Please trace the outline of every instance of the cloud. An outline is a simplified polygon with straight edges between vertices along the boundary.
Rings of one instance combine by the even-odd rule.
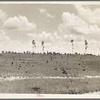
[[[57,33],[57,32],[52,33],[44,31],[40,32],[42,33],[27,33],[27,37],[28,36],[39,41],[42,41],[43,40],[47,42],[54,42],[56,40],[60,40],[61,38]]]
[[[5,20],[7,16],[7,13],[1,9],[0,10],[0,19]]]
[[[86,39],[88,42],[88,48],[87,53],[89,53],[98,54],[100,51],[100,8],[97,8],[93,10],[88,7],[85,4],[84,6],[80,5],[75,5],[75,10],[76,8],[77,13],[65,12],[63,12],[61,17],[62,19],[62,24],[61,22],[58,26],[58,30],[59,34],[62,38],[62,43],[63,45],[66,41],[66,44],[70,47],[72,46],[69,44],[71,39],[73,39],[75,43],[74,44],[74,51],[77,52],[75,51],[82,53],[84,53],[84,50],[81,48],[84,48],[84,40]],[[71,52],[71,49],[70,50]]]
[[[77,41],[85,39],[95,39],[95,40],[98,39],[99,40],[98,36],[100,35],[100,29],[98,25],[96,24],[90,23],[92,24],[89,23],[84,19],[80,16],[79,15],[75,15],[74,13],[67,12],[63,12],[62,17],[62,21],[63,21],[59,26],[59,30],[60,34],[67,36],[65,35],[67,35],[68,40],[70,38],[71,39],[75,39]],[[80,36],[80,40],[79,38]],[[94,38],[93,37],[94,35]]]
[[[63,24],[62,22],[59,26],[59,31],[63,33],[66,32],[65,34],[77,34],[78,35],[87,33],[83,30],[85,29],[81,29],[84,27],[86,30],[88,27],[88,26],[86,22],[79,17],[77,16],[73,13],[67,12],[63,12],[62,16]]]
[[[41,14],[47,12],[46,9],[42,8],[39,10]]]
[[[76,41],[84,41],[85,39],[86,38],[82,35],[77,35],[79,36],[74,35],[70,34],[72,35],[63,35],[63,39],[67,41],[71,41],[72,39]]]
[[[100,8],[95,8],[97,9],[92,10],[88,7],[87,6],[83,6],[78,4],[79,5],[74,5],[76,10],[77,11],[79,16],[87,22],[91,24],[95,24],[100,25]]]
[[[1,9],[0,10],[0,25],[2,25],[4,21],[4,19],[5,21],[7,17],[7,13]]]
[[[50,14],[51,13],[46,13],[46,16],[50,18],[55,18],[55,16]]]
[[[38,10],[41,12],[40,13],[45,15],[49,18],[55,18],[55,16],[49,13],[46,9],[42,8]]]
[[[100,41],[100,37],[99,39],[100,33],[100,8],[96,8],[93,10],[89,8],[89,7],[85,5],[86,6],[80,5],[75,5],[76,10],[78,13],[78,17],[79,15],[81,19],[85,21],[88,25],[88,30],[87,28],[88,33],[87,31],[88,34],[86,36],[87,39],[92,40]]]
[[[3,41],[10,40],[10,39],[4,31],[5,30],[0,30],[0,41]]]
[[[22,16],[17,16],[19,17],[15,16],[13,17],[11,17],[7,19],[4,23],[4,27],[8,29],[12,29],[25,30],[36,30],[36,24],[34,23],[30,23],[27,18],[28,17]]]
[[[30,42],[26,43],[26,45],[20,41],[16,40],[11,40],[10,38],[10,40],[6,42],[7,41],[2,41],[0,46],[1,50],[0,51],[8,51],[21,52],[29,50],[31,50],[31,47],[28,43]]]
[[[0,52],[3,51],[10,51],[21,52],[30,50],[31,52],[31,47],[32,49],[30,41],[20,41],[12,39],[6,34],[4,30],[0,30],[0,49],[1,47]]]
[[[68,41],[72,39],[75,39],[76,41],[80,41],[84,39],[84,35],[83,37],[84,34],[88,34],[88,24],[78,16],[73,13],[67,12],[63,12],[62,16],[62,20],[63,22],[58,26],[60,34],[62,35],[62,38]],[[80,38],[81,37],[83,38]]]
[[[39,34],[40,39],[43,39],[45,41],[53,41],[54,40],[54,36],[50,33],[48,33],[44,31],[43,32]]]

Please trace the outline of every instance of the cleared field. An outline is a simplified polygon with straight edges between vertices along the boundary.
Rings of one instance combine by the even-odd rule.
[[[8,78],[15,77],[24,78],[28,77],[27,79],[21,80],[14,80],[10,81],[8,80],[4,81],[0,81],[0,93],[39,93],[58,94],[79,94],[97,91],[100,91],[100,79],[95,77],[94,78],[90,78],[82,79],[83,76],[100,76],[100,58],[99,56],[89,55],[83,55],[73,54],[75,55],[65,54],[27,54],[29,53],[23,54],[6,53],[4,54],[0,54],[0,78],[6,79]],[[44,79],[43,77],[67,77],[67,79],[47,79],[49,78]],[[40,77],[40,79],[32,79],[32,77]],[[77,79],[72,79],[69,77],[73,77]],[[79,77],[81,78],[76,78]]]

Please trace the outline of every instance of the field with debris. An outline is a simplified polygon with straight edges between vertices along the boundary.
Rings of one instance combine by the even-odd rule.
[[[25,54],[19,53],[2,53],[4,54],[0,54],[0,93],[34,93],[53,94],[81,94],[85,93],[92,92],[100,91],[100,56],[91,55],[87,54],[88,55],[72,54],[65,54],[53,53],[55,54],[50,53],[46,54],[24,53]]]

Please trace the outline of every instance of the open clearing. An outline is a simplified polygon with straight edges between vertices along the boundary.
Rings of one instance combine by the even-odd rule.
[[[85,93],[94,92],[100,91],[100,56],[90,55],[83,55],[73,54],[75,55],[67,54],[33,54],[27,53],[23,54],[19,53],[6,53],[4,54],[0,54],[0,93],[35,93],[54,94],[81,94]]]

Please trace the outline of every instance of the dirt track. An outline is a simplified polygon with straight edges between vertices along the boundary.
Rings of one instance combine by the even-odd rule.
[[[9,77],[5,77],[7,78],[0,77],[0,81],[2,82],[3,81],[11,81],[18,80],[31,79],[93,79],[98,78],[96,79],[100,78],[100,76],[88,76],[74,77],[56,77],[48,76],[50,77],[46,76],[42,76],[34,77],[35,76],[31,77],[27,77],[29,76],[25,77],[22,76],[18,77],[11,76]]]

